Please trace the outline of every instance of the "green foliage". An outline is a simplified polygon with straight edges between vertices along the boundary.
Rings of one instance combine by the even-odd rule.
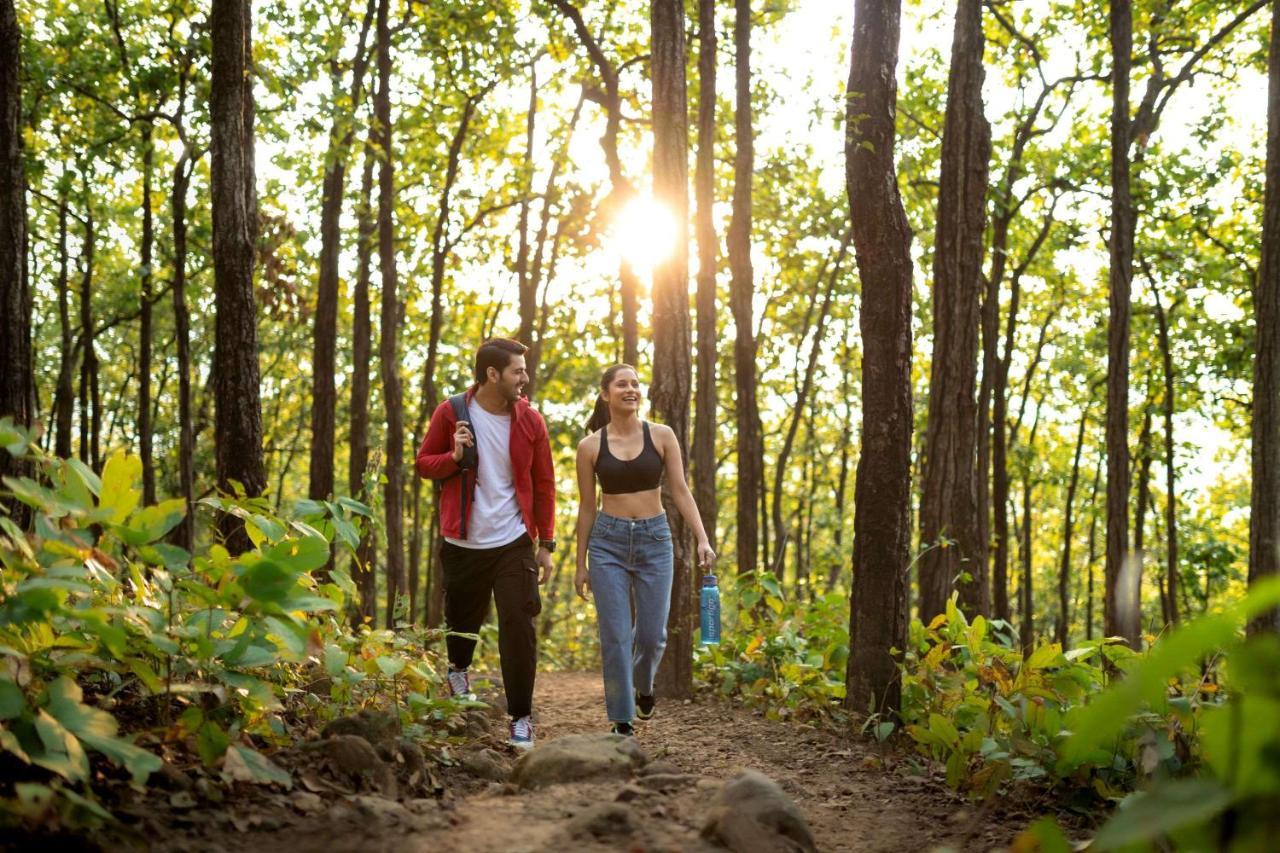
[[[787,600],[777,579],[771,573],[741,575],[725,590],[725,614],[732,613],[731,602],[737,602],[736,624],[726,627],[719,646],[699,646],[698,676],[718,692],[762,707],[770,719],[799,719],[830,718],[837,712],[845,694],[844,674],[848,655],[848,598],[838,591],[809,601],[797,596]]]
[[[334,568],[322,584],[311,574],[329,561],[332,542],[353,549],[369,510],[357,501],[300,502],[288,516],[274,515],[264,501],[212,498],[202,505],[243,518],[255,548],[233,558],[219,543],[195,555],[162,540],[186,514],[182,500],[140,507],[139,460],[119,453],[107,461],[100,479],[77,461],[46,456],[7,422],[0,424],[0,439],[36,463],[36,478],[4,478],[4,490],[34,511],[33,530],[23,532],[7,515],[0,518],[0,752],[32,769],[8,794],[0,809],[18,818],[47,815],[55,802],[66,820],[95,820],[106,816],[90,789],[96,755],[140,785],[163,764],[149,744],[156,739],[181,742],[226,780],[290,786],[290,776],[259,750],[290,741],[296,728],[321,722],[355,706],[382,705],[398,707],[407,735],[426,738],[456,704],[430,697],[441,693],[440,666],[426,645],[435,634],[350,629],[338,620],[355,588],[345,572]]]

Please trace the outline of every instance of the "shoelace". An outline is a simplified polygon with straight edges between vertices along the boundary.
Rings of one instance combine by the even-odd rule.
[[[514,721],[511,725],[512,736],[519,739],[532,739],[533,735],[533,727],[529,717],[523,717]]]
[[[462,671],[452,670],[448,672],[448,680],[450,685],[451,691],[454,695],[463,695],[470,692],[468,672]]]

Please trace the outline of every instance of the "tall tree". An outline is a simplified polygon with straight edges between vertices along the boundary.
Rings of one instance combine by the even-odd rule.
[[[81,174],[85,206],[83,225],[84,229],[80,261],[81,275],[79,310],[82,349],[81,370],[78,389],[80,405],[80,435],[79,458],[95,470],[101,470],[101,454],[100,443],[102,412],[99,378],[99,362],[96,350],[92,303],[94,272],[95,235],[94,218],[88,173],[82,164]]]
[[[377,17],[377,68],[378,88],[375,100],[375,122],[379,132],[379,203],[377,224],[381,283],[381,334],[379,356],[387,425],[386,433],[384,506],[386,515],[387,628],[395,627],[398,600],[409,593],[404,560],[403,523],[403,476],[405,455],[402,401],[398,355],[399,315],[398,286],[394,240],[394,153],[392,143],[393,129],[390,106],[390,83],[392,70],[388,0],[378,0]]]
[[[737,439],[737,507],[736,548],[739,573],[755,572],[759,558],[758,530],[767,515],[760,508],[763,492],[763,467],[759,408],[757,400],[756,347],[753,319],[754,276],[751,257],[754,151],[751,93],[751,0],[735,0],[734,38],[736,68],[734,188],[727,244],[731,275],[730,303],[735,326],[734,350]]]
[[[990,133],[982,99],[984,43],[981,0],[960,0],[956,12],[944,129],[934,259],[933,306],[933,345],[920,513],[922,542],[929,546],[949,538],[956,547],[933,547],[920,560],[920,617],[926,623],[945,610],[955,579],[965,574],[971,579],[957,582],[962,607],[970,614],[990,614],[985,545],[981,535],[977,497],[977,417],[976,402],[978,331]]]
[[[716,288],[719,248],[713,215],[715,196],[715,112],[717,92],[717,37],[715,0],[698,0],[699,55],[698,60],[698,106],[695,193],[696,198],[695,227],[698,250],[698,268],[696,294],[697,354],[694,438],[692,444],[693,491],[707,535],[715,547],[718,510],[716,490],[716,440],[718,407],[716,377],[717,346],[716,309]]]
[[[1107,528],[1104,571],[1106,590],[1104,605],[1105,630],[1109,636],[1123,636],[1135,649],[1140,645],[1137,590],[1132,583],[1135,573],[1129,548],[1128,503],[1130,484],[1128,426],[1130,296],[1135,218],[1130,182],[1130,85],[1132,38],[1132,0],[1111,0],[1110,31],[1112,66],[1111,165],[1111,209],[1106,426],[1107,475],[1106,480]]]
[[[899,193],[895,165],[896,72],[900,31],[901,0],[855,0],[850,72],[846,92],[845,133],[846,182],[862,295],[859,323],[863,342],[861,450],[856,472],[853,563],[846,707],[855,712],[897,712],[901,699],[900,673],[890,650],[903,648],[906,637],[906,580],[910,557],[910,497],[912,413],[911,396],[911,235]]]
[[[1280,573],[1280,0],[1273,0],[1268,70],[1267,144],[1261,261],[1254,298],[1256,331],[1252,425],[1252,484],[1248,579],[1251,585]],[[1280,609],[1273,609],[1250,622],[1249,633],[1280,632]]]
[[[20,37],[14,3],[10,0],[0,0],[0,417],[11,417],[17,424],[30,425],[35,415],[35,396],[31,341],[31,306],[26,273],[26,190],[23,161]],[[0,452],[0,475],[12,475],[25,471],[24,467],[6,453]],[[13,509],[21,513],[16,502]]]
[[[1074,504],[1079,481],[1080,465],[1090,406],[1086,405],[1082,411],[1065,500],[1063,532],[1063,548],[1058,580],[1058,618],[1056,624],[1055,640],[1065,648],[1068,644],[1070,623],[1069,591],[1070,581],[1071,555],[1074,532]]]
[[[366,474],[369,458],[369,415],[371,344],[371,308],[369,291],[372,244],[375,225],[371,207],[373,176],[376,154],[372,145],[366,145],[357,218],[358,224],[357,271],[353,304],[352,348],[352,376],[349,421],[350,428],[348,484],[349,493],[367,502],[373,497],[365,491]],[[359,591],[358,618],[372,620],[376,613],[376,577],[373,561],[375,553],[375,537],[370,525],[365,525],[351,573]]]
[[[1165,617],[1168,624],[1175,625],[1179,622],[1178,604],[1179,566],[1176,477],[1176,454],[1173,427],[1173,418],[1176,406],[1175,387],[1175,378],[1169,329],[1169,315],[1176,306],[1171,306],[1167,314],[1161,298],[1159,288],[1152,279],[1154,301],[1159,334],[1158,339],[1162,357],[1164,384],[1163,395],[1163,424],[1166,483],[1165,521],[1166,527],[1166,575],[1167,591],[1165,601]]]
[[[655,268],[653,292],[653,371],[651,397],[656,412],[674,432],[687,467],[692,372],[688,282],[688,133],[684,7],[682,0],[651,0],[651,68],[653,83],[654,197],[669,209],[677,226],[671,256]],[[688,696],[692,691],[692,665],[695,585],[693,552],[689,527],[671,501],[669,490],[664,490],[664,502],[671,525],[674,550],[674,570],[671,605],[668,620],[668,644],[658,676],[658,687],[664,696]]]
[[[211,140],[211,195],[216,316],[214,369],[215,429],[217,485],[222,491],[231,492],[236,481],[250,497],[262,494],[266,487],[254,288],[257,212],[254,157],[254,102],[252,90],[252,18],[249,0],[213,0],[210,22],[212,49],[210,108]],[[229,549],[235,554],[251,547],[242,522],[228,512],[218,522]]]
[[[72,423],[74,411],[74,399],[73,376],[75,356],[70,311],[69,278],[69,255],[67,243],[68,200],[67,195],[68,176],[64,174],[59,184],[57,253],[58,259],[57,292],[60,339],[60,364],[54,403],[55,439],[55,454],[62,458],[69,458],[72,453]]]
[[[329,132],[329,146],[324,165],[320,219],[321,243],[316,311],[313,332],[311,427],[309,498],[322,501],[332,495],[334,487],[334,440],[336,413],[335,371],[339,273],[338,266],[341,243],[341,214],[347,166],[355,130],[354,116],[362,101],[368,57],[366,43],[374,12],[374,2],[369,0],[352,63],[351,80],[347,87],[350,102],[345,109],[339,104],[343,92],[341,75],[334,71],[331,83],[333,93],[332,122]]]

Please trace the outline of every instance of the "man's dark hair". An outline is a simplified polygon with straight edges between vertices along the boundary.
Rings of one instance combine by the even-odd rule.
[[[513,356],[522,356],[527,353],[528,347],[516,340],[505,338],[492,338],[487,340],[478,348],[475,358],[475,381],[478,387],[486,382],[488,368],[493,367],[501,374],[509,364]]]

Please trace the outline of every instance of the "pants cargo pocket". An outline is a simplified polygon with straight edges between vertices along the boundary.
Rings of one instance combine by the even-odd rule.
[[[536,560],[532,557],[524,557],[521,564],[525,570],[526,590],[525,600],[523,604],[523,611],[532,617],[540,614],[542,607],[538,580],[539,570]]]

